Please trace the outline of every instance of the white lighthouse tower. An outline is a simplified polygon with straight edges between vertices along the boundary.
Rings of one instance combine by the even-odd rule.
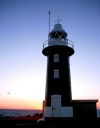
[[[71,85],[70,70],[69,57],[74,54],[74,45],[72,41],[68,40],[67,35],[68,35],[66,31],[62,28],[62,25],[58,22],[61,20],[57,19],[57,24],[54,25],[54,28],[49,34],[48,40],[43,43],[43,48],[42,52],[47,58],[47,69],[46,82],[45,97],[44,116],[44,118],[40,120],[42,121],[54,120],[64,119],[69,117],[73,117],[72,98],[71,89]]]

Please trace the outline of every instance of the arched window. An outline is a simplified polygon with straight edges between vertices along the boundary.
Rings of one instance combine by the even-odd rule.
[[[54,54],[54,62],[59,62],[59,54]]]
[[[54,78],[59,78],[59,71],[60,70],[56,69],[54,71]]]

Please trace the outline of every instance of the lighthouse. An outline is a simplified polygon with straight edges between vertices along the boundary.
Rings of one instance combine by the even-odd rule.
[[[55,123],[58,124],[59,122],[63,122],[63,124],[72,124],[72,122],[74,119],[78,121],[80,118],[82,122],[83,121],[86,121],[85,123],[87,124],[87,119],[96,119],[97,117],[97,113],[96,104],[98,101],[97,99],[73,100],[72,99],[71,83],[70,66],[70,58],[74,53],[74,45],[72,41],[67,38],[68,36],[67,32],[64,30],[62,26],[59,22],[60,22],[59,17],[56,22],[57,22],[54,26],[54,27],[50,32],[49,30],[48,39],[43,44],[42,54],[46,57],[47,57],[47,63],[46,78],[45,95],[45,99],[43,102],[43,118],[38,120],[38,123],[44,122],[50,124],[50,123],[55,124]]]
[[[71,104],[72,102],[71,84],[70,69],[70,61],[69,63],[70,58],[74,53],[74,46],[73,42],[68,39],[67,36],[68,36],[67,32],[63,29],[61,24],[59,23],[60,21],[58,17],[57,22],[54,26],[53,30],[50,33],[49,31],[48,40],[43,43],[43,47],[42,54],[47,57],[47,65],[46,78],[45,97],[44,116],[44,120],[60,118],[73,117],[73,109]]]

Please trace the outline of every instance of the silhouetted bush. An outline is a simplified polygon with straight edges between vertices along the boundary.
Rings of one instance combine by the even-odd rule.
[[[30,117],[32,115],[27,115],[27,117]]]
[[[35,113],[37,114],[34,114],[34,116],[39,116],[39,113]]]

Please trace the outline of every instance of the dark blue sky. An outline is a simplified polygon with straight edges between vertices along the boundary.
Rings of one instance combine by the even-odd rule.
[[[37,101],[38,106],[41,107],[42,101],[44,98],[45,91],[46,73],[46,57],[42,55],[43,44],[48,38],[49,25],[48,12],[51,11],[50,28],[52,30],[56,20],[58,16],[62,21],[61,23],[63,27],[68,34],[68,38],[74,42],[75,49],[75,53],[70,59],[71,74],[72,92],[73,99],[100,99],[100,56],[99,58],[100,52],[100,0],[0,0],[0,95],[0,104],[2,101],[2,105],[7,99],[13,103],[13,99],[16,99],[16,102],[24,102],[21,106],[22,108],[26,105],[28,108],[37,107],[33,105]],[[10,91],[11,93],[9,96],[5,94]],[[36,95],[38,91],[41,95]],[[5,104],[4,107],[10,107]],[[100,104],[98,104],[98,105],[100,109]]]

